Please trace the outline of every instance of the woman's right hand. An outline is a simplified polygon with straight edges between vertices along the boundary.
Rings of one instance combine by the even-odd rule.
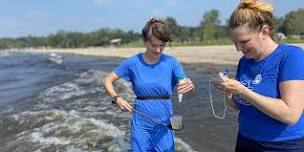
[[[125,110],[131,112],[132,112],[133,107],[132,107],[131,103],[130,105],[128,101],[127,101],[122,97],[118,97],[116,102],[118,106],[120,109]]]

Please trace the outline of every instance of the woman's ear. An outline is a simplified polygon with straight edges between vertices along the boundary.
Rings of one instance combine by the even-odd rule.
[[[264,40],[268,37],[270,36],[270,29],[268,25],[263,25],[261,29],[261,32],[263,40]]]
[[[143,41],[144,46],[147,47],[148,45],[148,43],[147,45],[148,41]]]

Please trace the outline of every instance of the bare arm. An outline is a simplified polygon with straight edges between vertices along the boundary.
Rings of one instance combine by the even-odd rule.
[[[113,83],[114,82],[119,79],[119,76],[114,72],[112,72],[104,79],[103,84],[105,89],[110,96],[113,97],[118,95],[114,88]],[[129,111],[130,113],[132,110],[132,106],[124,99],[122,98],[124,97],[119,97],[118,96],[116,104],[117,102],[117,104],[120,108],[120,109]]]
[[[301,116],[304,109],[304,80],[293,80],[281,82],[279,85],[280,95],[281,93],[281,98],[274,98],[268,97],[258,94],[247,88],[237,81],[232,79],[227,79],[227,81],[221,84],[222,89],[227,91],[231,93],[237,93],[244,98],[258,109],[267,115],[279,121],[283,122],[287,124],[295,124]]]
[[[247,91],[250,89],[247,89],[241,94],[256,107],[263,112],[273,118],[288,124],[294,124],[297,122],[301,115],[303,111],[304,107],[304,95],[303,91],[304,85],[304,81],[298,80],[294,80],[290,81],[280,82],[279,86],[281,97],[281,99],[272,98],[263,96],[258,94],[251,91]]]

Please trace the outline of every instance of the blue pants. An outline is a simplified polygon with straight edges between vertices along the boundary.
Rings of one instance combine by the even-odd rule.
[[[304,137],[297,139],[284,141],[274,142],[260,142],[249,139],[245,137],[239,133],[237,138],[236,149],[235,147],[235,152],[283,152],[304,152]]]
[[[134,103],[134,108],[138,111],[145,114],[145,115],[134,112],[132,115],[131,126],[131,146],[133,152],[174,152],[174,134],[173,130],[168,129],[165,124],[169,123],[170,117],[172,114],[172,106],[170,101],[139,101]],[[154,119],[155,120],[151,120],[151,118]]]

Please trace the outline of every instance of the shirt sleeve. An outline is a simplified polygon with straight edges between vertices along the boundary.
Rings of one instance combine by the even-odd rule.
[[[182,66],[179,61],[177,61],[174,57],[173,64],[173,79],[172,77],[173,82],[171,82],[175,85],[177,84],[179,79],[182,79],[186,77],[186,75],[182,67]]]
[[[303,49],[296,47],[292,47],[288,52],[288,53],[282,61],[279,71],[279,82],[290,80],[304,80],[304,53]]]
[[[129,58],[125,60],[119,65],[119,66],[114,69],[114,72],[121,78],[122,78],[127,81],[130,81],[130,60]]]

